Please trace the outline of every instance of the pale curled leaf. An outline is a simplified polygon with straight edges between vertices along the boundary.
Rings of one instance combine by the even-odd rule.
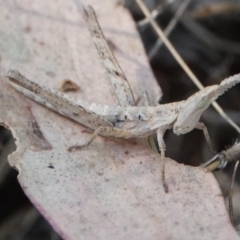
[[[164,194],[160,181],[161,165],[158,155],[151,153],[143,141],[109,140],[98,137],[90,147],[79,152],[67,153],[67,147],[77,142],[84,142],[89,136],[85,128],[46,109],[25,98],[9,87],[2,84],[0,121],[10,127],[17,140],[17,151],[9,157],[10,164],[18,169],[20,173],[19,180],[25,192],[35,205],[61,235],[66,239],[195,239],[214,239],[238,238],[230,224],[220,191],[212,175],[200,169],[180,165],[169,160],[166,165],[166,179],[169,185],[170,193]],[[17,32],[7,32],[16,43],[8,42],[2,58],[2,76],[10,68],[20,69],[26,76],[54,89],[60,80],[66,77],[74,80],[83,90],[80,96],[76,93],[71,93],[74,97],[83,98],[91,102],[113,104],[114,100],[100,64],[89,34],[83,26],[83,21],[71,3],[64,1],[58,4],[51,3],[51,9],[47,1],[38,1],[33,5],[31,1],[24,0],[21,7],[28,8],[26,12],[11,9],[5,6],[4,11],[11,14],[11,19],[1,17],[0,26],[2,31],[17,28]],[[103,2],[85,1],[85,4],[92,4],[104,26],[105,34],[119,47],[114,52],[131,84],[135,93],[141,93],[140,86],[148,86],[153,98],[157,98],[158,89],[147,64],[140,41],[125,10],[118,8],[110,0]],[[32,31],[25,33],[14,24],[20,20],[22,27],[30,23]],[[18,60],[19,52],[29,52],[24,56],[25,62]],[[38,16],[29,14],[35,9],[39,14]],[[23,38],[19,38],[19,31],[22,31]],[[68,9],[73,9],[70,17]]]

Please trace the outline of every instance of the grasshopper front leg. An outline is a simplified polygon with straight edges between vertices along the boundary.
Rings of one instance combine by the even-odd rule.
[[[195,128],[203,131],[208,147],[211,152],[215,154],[215,152],[213,148],[209,134],[207,128],[204,124],[205,123],[199,122],[198,123]]]
[[[157,130],[157,138],[160,150],[161,156],[162,166],[162,170],[161,175],[163,187],[165,192],[167,193],[168,191],[168,187],[166,183],[165,176],[165,154],[166,148],[165,143],[163,139],[164,135],[166,131],[169,127],[168,125],[162,127]]]

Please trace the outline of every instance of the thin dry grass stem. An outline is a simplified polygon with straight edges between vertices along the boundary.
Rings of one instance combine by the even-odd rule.
[[[226,166],[228,162],[236,161],[240,156],[240,142],[236,142],[233,146],[228,149],[217,154],[211,159],[202,165],[202,167],[206,167],[209,171],[212,171],[222,169]]]
[[[236,174],[239,163],[239,159],[235,164],[234,169],[231,182],[229,194],[229,213],[231,221],[233,226],[235,226],[234,216],[233,211],[233,187]]]
[[[182,58],[167,38],[161,29],[156,22],[155,19],[151,18],[151,14],[145,5],[142,0],[136,0],[137,3],[143,12],[145,16],[145,17],[149,18],[149,20],[152,26],[158,35],[162,40],[175,59],[189,77],[199,89],[203,89],[204,88],[200,81],[198,79],[186,64]],[[214,107],[223,118],[239,133],[240,133],[240,128],[228,117],[220,106],[215,102],[211,103]]]
[[[177,10],[174,16],[171,20],[170,22],[164,31],[164,34],[168,37],[171,33],[175,27],[181,17],[188,6],[191,0],[184,0],[181,4],[179,8]],[[155,56],[161,47],[163,43],[162,39],[160,38],[159,37],[157,41],[149,52],[148,55],[150,60]]]
[[[207,170],[213,172],[211,171],[219,170],[225,168],[226,164],[227,166],[227,161],[225,161],[225,156],[223,154],[219,153],[216,155],[208,161],[202,164],[201,166],[206,168],[209,169]]]
[[[138,20],[137,26],[140,27],[146,27],[150,22],[150,18],[155,18],[153,19],[157,18],[157,16],[161,14],[168,5],[172,3],[173,2],[169,0],[167,1],[166,1],[157,6],[158,7],[151,12],[151,16],[149,17],[147,17],[139,21]]]

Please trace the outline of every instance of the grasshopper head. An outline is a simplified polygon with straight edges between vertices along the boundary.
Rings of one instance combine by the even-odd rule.
[[[202,114],[209,106],[218,96],[216,91],[218,87],[218,85],[214,85],[204,88],[205,89],[199,91],[193,95],[188,98],[187,100],[182,103],[180,107],[178,116],[173,128],[174,133],[178,135],[187,133],[194,129],[198,122]]]

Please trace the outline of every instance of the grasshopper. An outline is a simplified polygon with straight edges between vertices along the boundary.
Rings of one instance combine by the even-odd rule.
[[[168,187],[165,180],[165,153],[166,147],[163,138],[166,130],[173,128],[173,132],[177,135],[184,134],[193,130],[194,128],[203,130],[205,137],[210,145],[210,140],[207,129],[203,123],[199,122],[201,115],[210,105],[215,100],[229,88],[240,82],[240,74],[227,78],[218,85],[209,86],[197,92],[184,101],[175,102],[156,106],[137,106],[130,86],[124,74],[115,58],[109,48],[99,25],[93,7],[82,7],[82,13],[101,59],[109,80],[112,85],[119,103],[119,106],[112,106],[102,105],[74,99],[69,96],[54,90],[47,88],[27,79],[16,70],[9,70],[7,76],[10,83],[14,88],[35,101],[93,130],[94,132],[85,144],[73,146],[68,148],[68,150],[79,149],[89,146],[96,136],[102,136],[127,139],[132,138],[144,138],[154,133],[157,133],[157,138],[161,154],[161,159],[163,163],[162,172],[162,181],[165,192],[168,192]]]

